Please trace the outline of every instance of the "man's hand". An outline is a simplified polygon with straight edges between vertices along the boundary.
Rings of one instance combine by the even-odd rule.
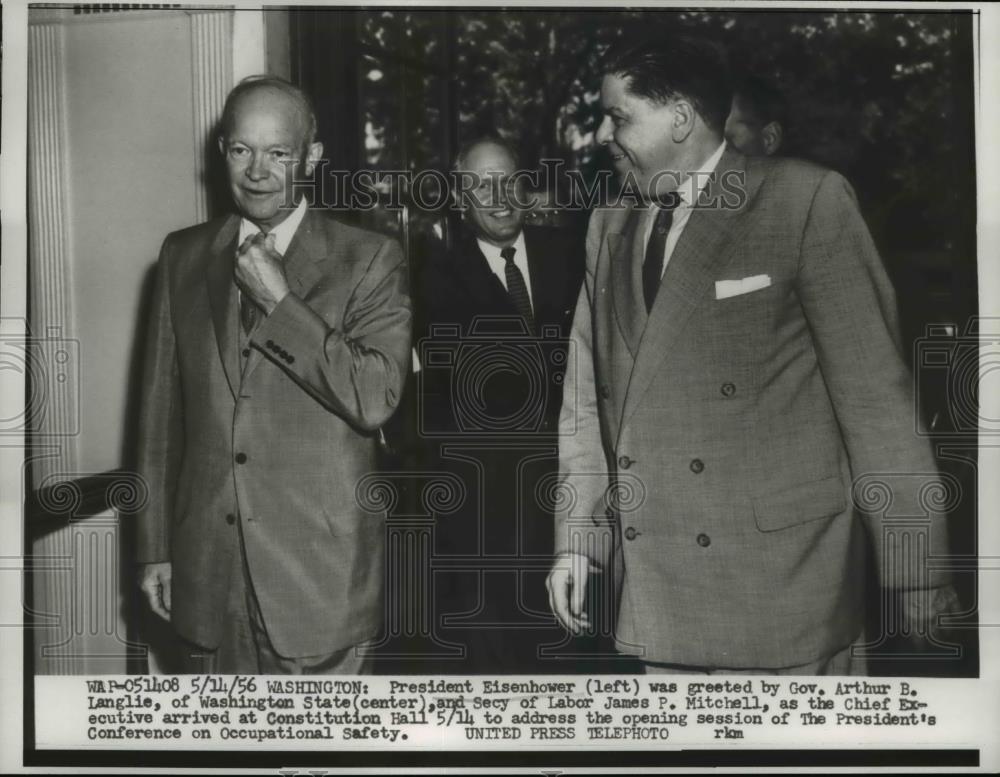
[[[940,616],[959,613],[963,610],[958,595],[951,583],[937,588],[928,590],[898,591],[905,626],[913,639],[926,639],[932,636],[936,631],[937,622]]]
[[[589,617],[583,607],[588,573],[597,570],[589,558],[582,554],[570,552],[561,555],[556,559],[547,579],[546,584],[548,589],[550,606],[560,623],[568,630],[577,635],[591,627]]]
[[[275,239],[273,234],[263,235],[259,233],[248,237],[238,249],[235,270],[235,279],[242,293],[246,295],[268,315],[289,292],[281,255],[275,250]]]
[[[151,608],[156,614],[168,621],[170,620],[171,598],[171,588],[172,566],[170,562],[148,563],[142,566],[140,573],[140,587],[144,593]]]

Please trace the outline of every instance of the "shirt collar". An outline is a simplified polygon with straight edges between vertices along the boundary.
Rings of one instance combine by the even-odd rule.
[[[279,254],[284,255],[298,227],[305,216],[308,206],[304,197],[291,214],[269,232],[275,237],[275,248]],[[237,246],[241,245],[248,236],[258,234],[261,230],[254,223],[243,217],[241,221]]]
[[[690,207],[697,201],[698,197],[707,185],[711,174],[717,167],[726,148],[726,144],[724,140],[708,159],[698,168],[690,172],[689,177],[676,189],[681,199],[681,206]]]
[[[477,243],[484,256],[493,263],[499,261],[501,265],[506,262],[501,255],[501,247],[492,244],[480,238],[477,238]],[[512,245],[516,250],[514,258],[515,261],[526,259],[526,249],[523,228]]]

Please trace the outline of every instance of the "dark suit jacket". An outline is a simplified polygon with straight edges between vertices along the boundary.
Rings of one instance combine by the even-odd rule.
[[[556,546],[561,550],[581,549],[607,565],[606,545],[586,543],[586,535],[610,531],[623,574],[617,638],[620,649],[657,661],[721,667],[776,668],[803,664],[838,651],[857,637],[863,623],[866,546],[872,545],[884,585],[903,589],[930,586],[918,549],[937,555],[947,552],[946,527],[932,493],[937,474],[929,443],[916,435],[913,384],[899,340],[894,293],[847,182],[834,172],[789,159],[749,159],[727,150],[717,170],[731,185],[709,185],[708,196],[725,198],[730,205],[694,211],[666,268],[655,304],[647,316],[642,294],[643,245],[638,214],[629,209],[594,211],[589,228],[585,284],[576,311],[565,389],[576,407],[563,406],[560,465],[574,496],[557,515]],[[725,281],[768,276],[756,289],[727,297]],[[611,509],[604,498],[609,482],[619,486]],[[900,523],[893,516],[919,516]]]
[[[138,561],[172,563],[172,621],[180,635],[207,648],[217,646],[240,519],[250,573],[270,639],[280,654],[293,657],[324,654],[371,638],[380,627],[383,610],[384,514],[355,490],[360,479],[375,467],[375,432],[395,410],[409,365],[411,321],[406,264],[396,241],[342,224],[323,212],[309,211],[283,257],[291,292],[253,331],[249,356],[241,373],[239,314],[233,270],[239,219],[232,215],[168,235],[159,259],[146,352],[138,461],[149,488],[149,503],[138,519]]]
[[[528,226],[524,229],[534,316],[534,329],[527,327],[498,277],[494,274],[471,232],[461,232],[451,252],[440,248],[429,255],[422,269],[417,314],[417,347],[427,346],[422,379],[424,417],[433,435],[456,432],[460,434],[505,437],[555,433],[561,402],[567,337],[583,272],[584,237],[567,230]],[[452,346],[455,356],[451,366],[438,366],[433,355]]]

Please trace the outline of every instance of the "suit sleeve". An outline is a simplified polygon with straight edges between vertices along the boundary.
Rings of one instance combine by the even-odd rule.
[[[376,430],[390,418],[399,403],[409,366],[411,342],[411,310],[407,267],[398,242],[387,240],[380,245],[348,303],[343,319],[344,329],[333,328],[302,299],[290,292],[261,323],[253,333],[252,342],[281,367],[305,390],[324,405],[358,428],[369,431]],[[287,352],[283,356],[266,347],[269,340]]]
[[[169,277],[172,254],[170,237],[163,244],[156,268],[145,347],[138,432],[137,469],[148,490],[148,500],[137,516],[137,562],[148,563],[169,561],[169,528],[173,517],[174,503],[184,442],[182,398],[175,337],[171,314]]]
[[[609,475],[603,449],[595,381],[595,368],[593,354],[593,328],[592,301],[595,290],[595,270],[603,236],[603,223],[599,211],[594,211],[588,230],[586,249],[586,271],[577,302],[570,334],[559,426],[559,456],[560,494],[557,501],[554,519],[555,534],[554,547],[556,554],[571,552],[584,553],[600,566],[606,565],[610,556],[609,530],[610,522],[606,512],[606,498],[609,482]]]
[[[904,561],[906,554],[925,542],[915,535],[930,531],[926,547],[930,556],[946,556],[948,549],[944,515],[935,508],[935,500],[943,493],[930,443],[916,434],[916,412],[912,376],[902,356],[894,290],[858,208],[852,188],[838,173],[828,172],[815,192],[804,231],[798,279],[798,293],[813,336],[820,367],[841,429],[856,486],[855,501],[864,513],[875,550],[882,585],[903,590],[929,588],[946,580],[929,580],[924,565]],[[923,521],[895,521],[892,516],[926,516]],[[866,492],[872,499],[863,498],[862,482],[874,487]]]

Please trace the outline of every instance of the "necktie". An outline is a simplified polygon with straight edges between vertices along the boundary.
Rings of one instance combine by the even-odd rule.
[[[664,256],[667,237],[672,224],[674,210],[679,203],[679,198],[675,196],[660,203],[646,250],[643,267],[643,292],[647,313],[651,310],[661,281],[664,265]]]
[[[258,309],[255,303],[250,299],[246,293],[241,290],[239,293],[240,307],[240,319],[244,331],[248,336],[252,331],[257,322],[259,313]],[[259,236],[264,233],[259,233]]]
[[[516,250],[512,245],[501,249],[501,256],[505,261],[505,273],[507,290],[518,312],[525,320],[530,330],[534,330],[533,312],[529,295],[522,273],[514,262]]]
[[[246,294],[240,291],[240,316],[241,322],[244,332],[249,336],[257,322],[257,306],[250,300]]]

